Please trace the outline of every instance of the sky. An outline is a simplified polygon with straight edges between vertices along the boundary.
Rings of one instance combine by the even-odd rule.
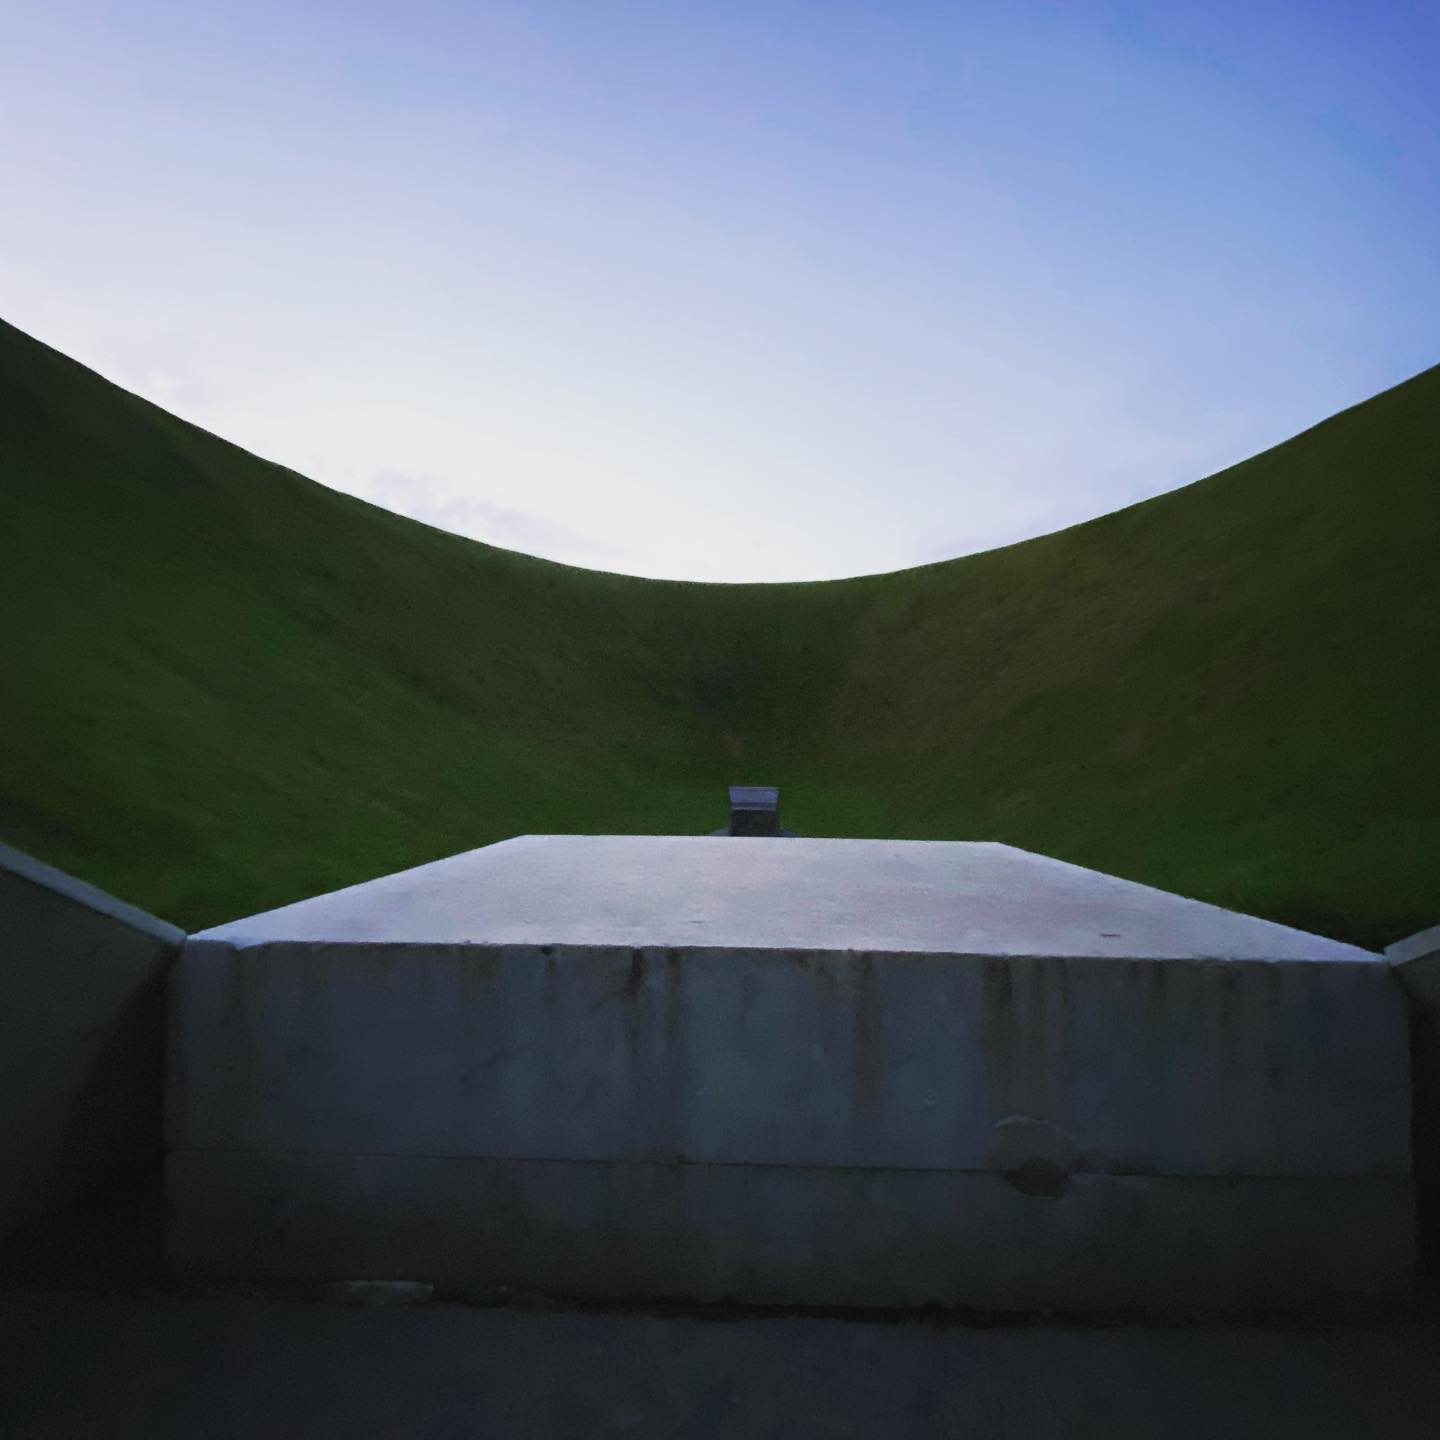
[[[0,316],[178,415],[336,488],[475,539],[575,564],[654,576],[730,581],[828,578],[929,563],[1062,527],[1204,477],[1440,360],[1440,0],[926,3],[898,0],[0,0]]]

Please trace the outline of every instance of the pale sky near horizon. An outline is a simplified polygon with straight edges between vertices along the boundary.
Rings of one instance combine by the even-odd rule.
[[[0,316],[189,420],[326,483],[471,537],[585,566],[695,579],[803,579],[890,570],[1026,538],[1198,479],[1440,360],[1440,0],[947,4],[902,0],[409,0],[4,0],[0,5]]]

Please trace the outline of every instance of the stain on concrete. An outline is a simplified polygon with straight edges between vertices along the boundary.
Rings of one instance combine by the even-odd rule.
[[[1064,1191],[1069,1179],[1069,1173],[1063,1166],[1043,1157],[1031,1157],[1000,1172],[1011,1188],[1024,1195],[1042,1198],[1058,1198]]]
[[[1012,1107],[1018,1086],[1019,1068],[1014,1050],[1016,1020],[1014,999],[1015,980],[1012,960],[1001,957],[984,957],[979,960],[981,980],[981,1051],[993,1108],[1003,1111]]]
[[[656,1090],[660,1105],[658,1142],[660,1155],[674,1161],[684,1161],[685,1107],[690,1090],[689,1007],[686,998],[686,966],[683,953],[674,948],[666,950],[664,958],[664,980],[663,1023]]]
[[[1011,1115],[997,1122],[992,1129],[993,1163],[1007,1183],[1020,1194],[1040,1198],[1055,1198],[1063,1193],[1073,1172],[1084,1167],[1082,1156],[1073,1136],[1051,1121],[1026,1115]],[[1092,1150],[1084,1153],[1093,1168],[1110,1169],[1104,1157]]]
[[[883,1098],[885,1082],[885,1063],[881,999],[874,954],[859,951],[849,957],[852,979],[852,1034],[853,1056],[851,1117],[851,1143],[858,1154],[870,1147],[883,1126]]]
[[[626,997],[633,1000],[640,996],[644,986],[645,958],[641,949],[635,949],[631,952],[625,986]]]

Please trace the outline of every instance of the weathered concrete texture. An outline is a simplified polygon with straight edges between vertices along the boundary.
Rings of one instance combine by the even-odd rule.
[[[236,950],[214,939],[187,944],[176,994],[168,1141],[175,1148],[476,1155],[540,1159],[686,1158],[698,1162],[986,1170],[1038,1156],[1071,1171],[1316,1177],[1404,1175],[1409,1167],[1404,1005],[1384,964],[1154,961],[797,951],[278,944]]]
[[[1162,1312],[1264,1309],[1404,1296],[1414,1267],[1405,1005],[1381,957],[998,846],[832,841],[621,840],[530,837],[192,937],[176,975],[168,1117],[174,1263],[195,1271],[341,1277],[386,1272],[462,1288],[496,1280],[575,1293],[843,1304],[949,1303],[992,1308]]]
[[[129,1156],[159,1152],[163,1054],[163,974],[185,937],[179,930],[8,847],[0,846],[0,1153],[0,1235],[8,1234],[66,1205],[105,1172]]]
[[[317,1282],[344,1273],[376,1278],[437,1277],[443,1293],[464,1298],[507,1286],[574,1298],[644,1297],[784,1306],[907,1308],[957,1303],[982,1311],[1056,1312],[1108,1318],[1382,1309],[1410,1287],[1415,1251],[1404,1217],[1412,1199],[1405,1179],[1236,1179],[1075,1174],[1052,1190],[1024,1190],[998,1173],[825,1167],[494,1160],[468,1157],[185,1153],[170,1156],[169,1193],[178,1219],[170,1234],[169,1260],[185,1273]]]

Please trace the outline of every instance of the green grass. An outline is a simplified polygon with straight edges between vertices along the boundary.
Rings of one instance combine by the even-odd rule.
[[[884,576],[818,584],[719,586],[641,580],[569,568],[462,540],[337,494],[172,417],[0,323],[0,599],[7,634],[0,672],[0,837],[188,927],[222,920],[524,831],[703,832],[723,821],[723,787],[733,779],[781,783],[787,823],[804,834],[995,838],[1373,946],[1440,919],[1440,369],[1432,370],[1220,475],[1082,526],[982,555]]]

